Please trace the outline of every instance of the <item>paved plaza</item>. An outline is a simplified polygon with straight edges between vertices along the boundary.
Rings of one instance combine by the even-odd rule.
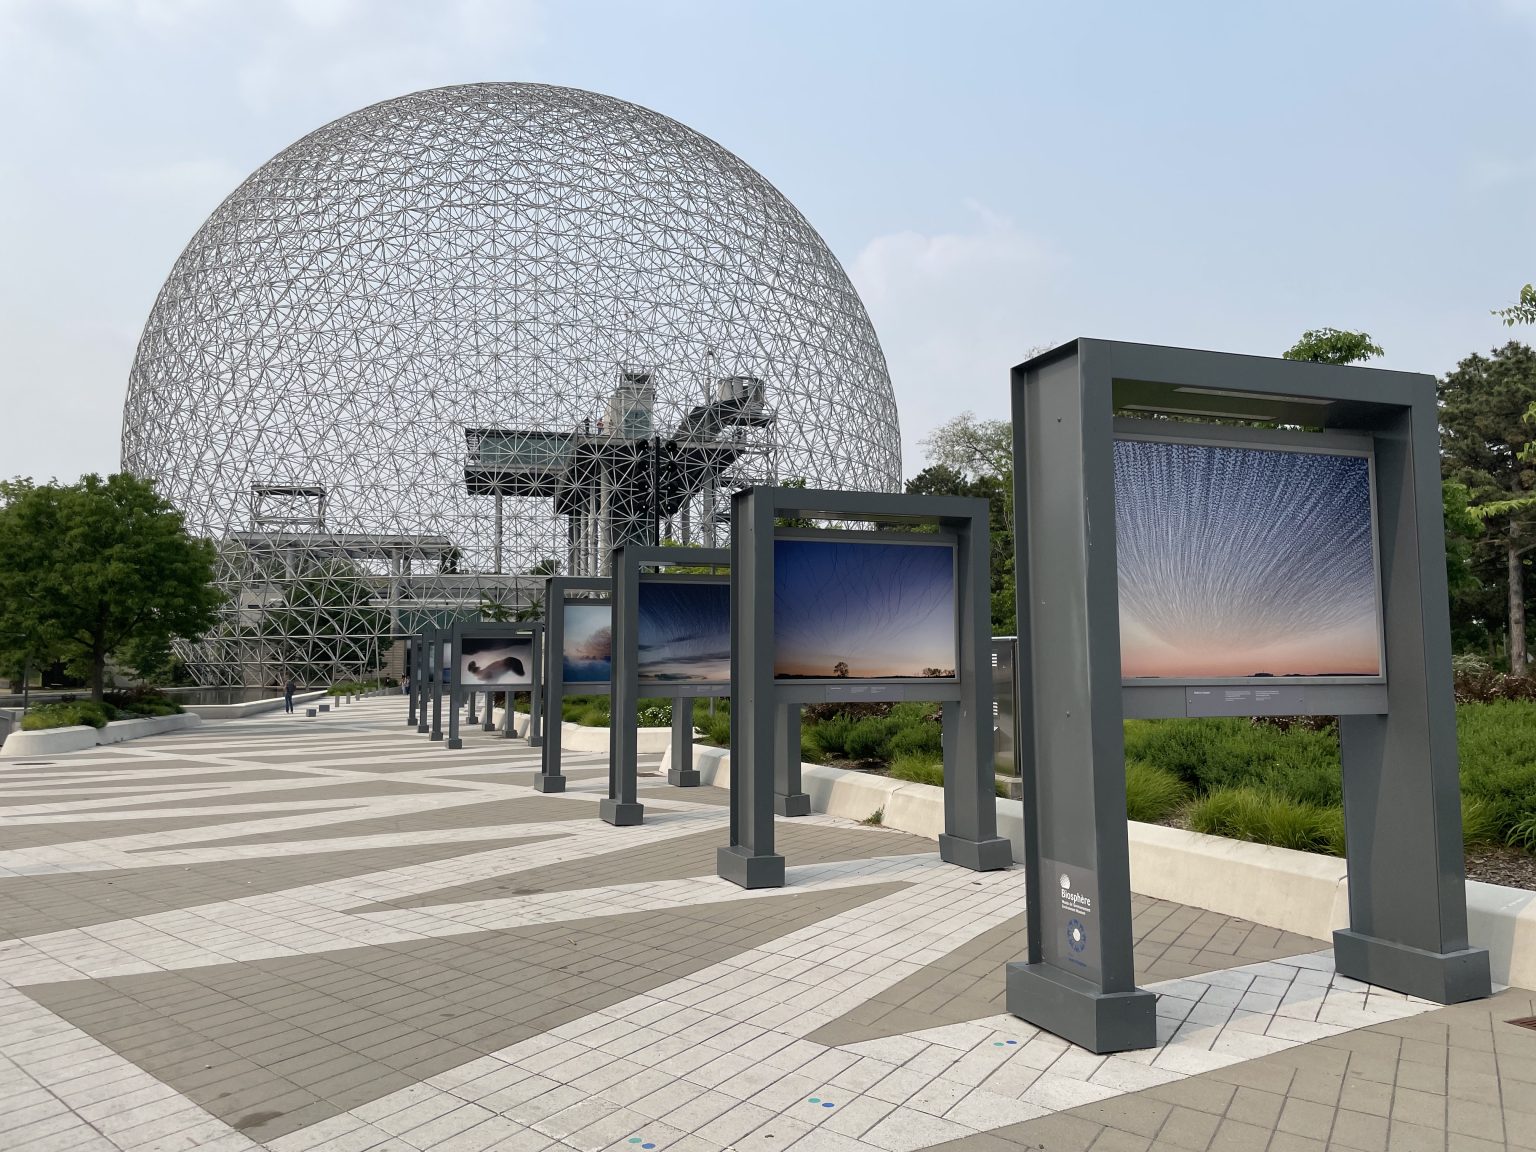
[[[1335,976],[1328,944],[1184,905],[1136,897],[1137,978],[1159,996],[1159,1047],[1101,1058],[1039,1031],[1003,1011],[1003,963],[1025,956],[1022,870],[980,875],[940,863],[930,840],[817,815],[778,822],[788,887],[748,894],[714,876],[715,848],[727,842],[725,791],[671,789],[660,776],[641,776],[646,824],[616,829],[598,820],[606,757],[568,753],[565,795],[533,791],[538,751],[473,729],[455,753],[405,727],[403,698],[375,698],[314,719],[280,714],[38,761],[0,762],[0,1150],[177,1149],[704,1152],[726,1149],[820,1152],[1208,1149],[1536,1149],[1536,1032],[1507,1022],[1536,1015],[1536,994],[1517,989],[1448,1009]]]

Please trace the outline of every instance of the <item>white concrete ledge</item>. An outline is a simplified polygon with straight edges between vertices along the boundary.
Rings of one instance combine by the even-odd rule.
[[[168,716],[141,718],[110,722],[100,729],[88,726],[70,726],[57,728],[12,732],[0,747],[0,755],[11,757],[44,755],[83,750],[100,745],[107,745],[147,736],[182,730],[200,725],[201,718],[188,714],[174,714]]]
[[[284,697],[278,696],[270,698],[225,705],[195,704],[182,705],[186,712],[208,720],[219,720],[236,719],[280,709],[284,706]],[[295,707],[329,698],[324,690],[294,694]]]
[[[9,757],[45,755],[77,751],[95,747],[97,743],[97,729],[90,726],[69,726],[31,731],[14,731],[6,739],[0,754]]]
[[[97,730],[97,744],[111,744],[142,737],[184,730],[202,725],[201,716],[189,713],[183,713],[156,717],[141,718],[110,722],[104,728]]]
[[[570,751],[607,753],[609,749],[609,728],[586,726],[562,721],[562,748]],[[670,749],[671,727],[643,727],[637,729],[637,752],[641,754],[665,753]],[[526,715],[522,722],[522,734],[526,734]]]
[[[1322,940],[1331,940],[1332,930],[1348,926],[1347,862],[1338,858],[1216,837],[1164,826],[1130,822],[1129,829],[1131,884],[1136,893],[1199,907]],[[802,781],[813,811],[860,821],[880,810],[883,826],[935,839],[943,828],[943,789],[819,765],[802,764]],[[1536,989],[1536,892],[1470,881],[1466,884],[1470,943],[1489,950],[1494,982]],[[729,789],[729,751],[711,746],[695,746],[694,761],[703,783]],[[997,799],[998,833],[1011,839],[1015,861],[1024,860],[1021,801]],[[663,757],[662,770],[670,768],[670,751]]]

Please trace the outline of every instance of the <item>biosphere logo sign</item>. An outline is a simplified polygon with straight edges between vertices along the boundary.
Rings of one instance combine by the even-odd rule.
[[[1093,902],[1091,897],[1085,893],[1073,891],[1069,874],[1063,871],[1059,877],[1063,910],[1080,915],[1091,915],[1093,908]]]

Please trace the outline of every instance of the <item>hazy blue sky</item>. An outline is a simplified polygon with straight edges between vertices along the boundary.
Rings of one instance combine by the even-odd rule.
[[[6,419],[0,473],[68,476],[116,468],[122,398],[138,332],[165,274],[203,219],[248,172],[315,127],[366,104],[424,87],[480,80],[532,80],[591,88],[657,109],[718,140],[772,180],[821,231],[863,295],[886,350],[901,411],[908,476],[922,467],[917,440],[959,409],[1005,415],[1007,368],[1030,348],[1083,334],[1276,354],[1308,325],[1365,327],[1388,349],[1384,366],[1439,372],[1508,336],[1487,313],[1536,276],[1536,144],[1528,87],[1536,62],[1536,0],[1130,4],[801,0],[678,2],[310,0],[258,3],[181,0],[0,0],[0,401]]]

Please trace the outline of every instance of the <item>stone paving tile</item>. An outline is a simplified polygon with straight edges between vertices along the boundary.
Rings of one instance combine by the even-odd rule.
[[[356,781],[298,789],[265,790],[239,793],[222,793],[218,795],[181,800],[153,801],[92,809],[92,811],[109,812],[164,808],[171,809],[200,807],[353,799],[420,794],[450,794],[463,790],[446,786],[417,782],[389,781]]]
[[[31,986],[26,994],[252,1138],[266,1140],[338,1114],[747,950],[842,910],[879,898],[902,886],[886,884],[732,901],[536,927],[171,972]]]
[[[46,792],[21,793],[17,792],[0,793],[0,809],[18,808],[44,804],[61,805],[74,804],[104,799],[120,799],[141,798],[144,794],[140,792],[119,789],[96,792],[57,794]],[[195,790],[197,785],[184,782],[180,787],[159,789],[157,795]],[[154,801],[152,805],[130,805],[130,807],[161,806],[175,806],[175,802]],[[116,808],[103,808],[92,811],[116,811]],[[82,787],[77,781],[76,787]]]
[[[381,835],[565,821],[597,818],[595,806],[587,801],[565,799],[555,796],[532,795],[474,803],[465,803],[395,815],[379,816],[301,828],[249,834],[176,845],[178,849],[272,844]]]
[[[177,788],[187,786],[276,780],[315,779],[315,774],[302,771],[270,769],[247,769],[213,772],[190,771],[182,774],[167,776],[134,777],[129,781],[110,781],[113,786],[129,783],[135,788],[162,787]],[[15,781],[11,777],[0,776],[0,806],[9,803],[10,787]],[[61,789],[81,786],[80,780],[58,781],[53,787]],[[27,795],[42,795],[42,792],[28,792]]]
[[[1446,1150],[1536,1148],[1536,1034],[1511,1026],[1507,1020],[1536,1014],[1536,992],[1512,988],[1487,1000],[1452,1006],[1334,1036],[1101,1103],[1086,1105],[935,1146],[930,1152],[1081,1152],[1133,1147],[1164,1152],[1211,1152],[1315,1148],[1375,1152],[1427,1148]],[[1441,1090],[1403,1087],[1405,1080],[1424,1084],[1417,1069],[1465,1066],[1470,1060],[1490,1080],[1485,1100],[1462,1098],[1450,1082]]]
[[[645,846],[507,873],[479,881],[432,890],[385,903],[370,904],[347,910],[354,915],[384,907],[414,908],[491,899],[507,896],[714,876],[721,833],[718,828],[676,837]],[[791,819],[776,820],[776,848],[790,865],[819,864],[874,856],[934,853],[934,842],[904,833],[850,826],[843,828],[798,824]]]
[[[353,809],[316,808],[286,810],[279,814],[248,813],[172,816],[147,816],[134,819],[76,821],[27,824],[0,823],[0,851],[15,851],[83,841],[105,840],[185,829],[239,823],[254,823],[271,819],[283,819],[329,811],[345,812]]]
[[[191,868],[169,863],[150,866],[0,879],[0,939],[14,939],[280,891],[355,876],[549,839],[537,837],[403,846],[199,863]]]
[[[1022,913],[968,941],[820,1029],[809,1038],[826,1044],[845,1044],[993,1016],[1006,1012],[1003,967],[1026,953],[1027,916]],[[1316,951],[1327,946],[1323,942],[1167,901],[1136,895],[1133,899],[1133,931],[1136,941],[1136,971],[1139,984],[1171,980],[1229,967]],[[1219,932],[1225,942],[1236,941],[1231,953],[1211,953],[1207,946]],[[1160,941],[1144,948],[1147,935],[1158,934]],[[1175,951],[1189,960],[1168,958]]]

